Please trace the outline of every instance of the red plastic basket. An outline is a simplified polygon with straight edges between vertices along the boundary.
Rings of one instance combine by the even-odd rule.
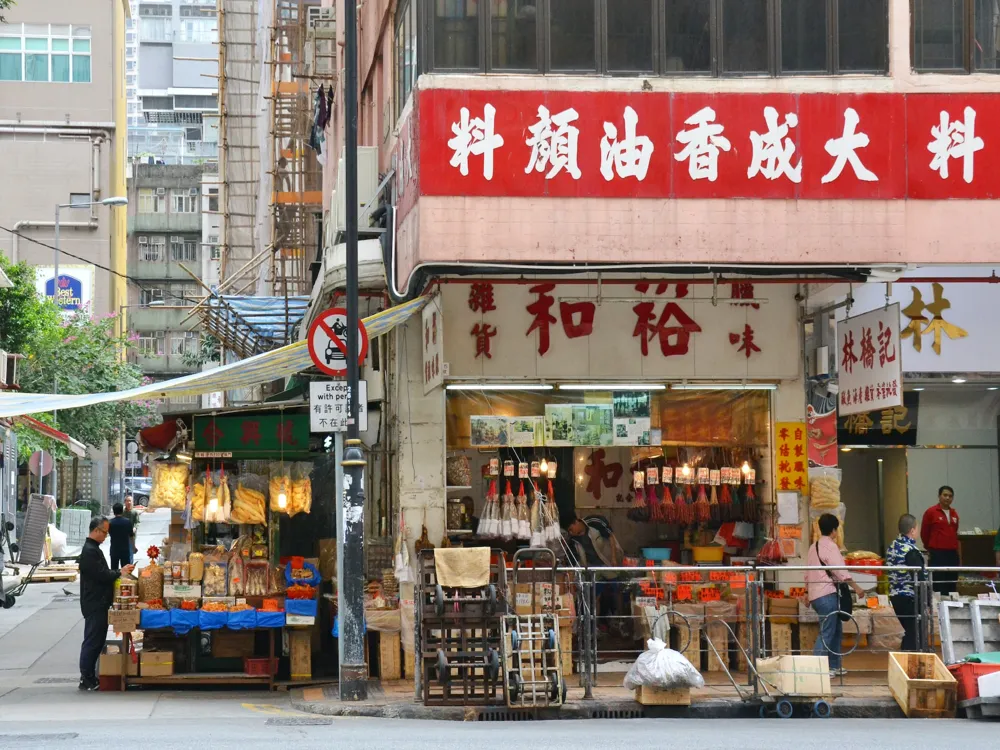
[[[279,662],[277,658],[270,659],[266,658],[244,658],[244,673],[249,676],[273,676],[277,674]]]
[[[958,681],[957,696],[957,701],[971,700],[979,697],[978,678],[983,675],[1000,671],[1000,664],[970,663],[951,664],[948,669]]]

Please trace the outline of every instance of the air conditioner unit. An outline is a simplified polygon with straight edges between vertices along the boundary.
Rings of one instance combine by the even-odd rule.
[[[199,194],[199,190],[197,187],[193,187],[189,189],[189,195],[193,196],[197,196]]]
[[[371,225],[369,216],[362,217],[361,213],[368,204],[374,200],[379,185],[378,172],[378,147],[359,147],[357,151],[358,161],[358,205],[354,210],[358,211],[359,221],[359,226],[363,228]],[[344,159],[344,153],[342,149],[338,169],[338,175],[336,188],[333,194],[334,225],[338,231],[346,230],[346,215],[345,197],[346,193]],[[368,214],[375,210],[374,204]]]
[[[158,187],[157,189],[156,187],[156,195],[159,196],[164,196],[166,193],[166,189],[162,187]]]
[[[332,37],[335,33],[335,9],[332,7],[325,7],[311,6],[307,8],[307,27],[310,32],[315,31],[317,35]]]
[[[148,243],[148,236],[138,236],[138,243],[141,245],[147,245]]]

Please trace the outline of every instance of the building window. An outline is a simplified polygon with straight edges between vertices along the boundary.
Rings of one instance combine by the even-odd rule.
[[[174,356],[182,356],[186,354],[192,354],[196,353],[199,341],[198,333],[192,332],[175,332],[171,334],[170,349],[170,354]]]
[[[1000,70],[1000,9],[994,0],[912,0],[912,50],[913,68],[919,72],[941,72],[964,73],[973,71],[994,72]]]
[[[7,24],[0,27],[0,81],[9,81],[75,83],[89,83],[91,79],[90,26],[73,26],[62,24]]]
[[[209,188],[207,192],[208,197],[207,204],[207,211],[217,213],[219,210],[219,188]]]
[[[491,67],[495,70],[507,70],[534,71],[538,69],[539,24],[538,22],[539,4],[536,0],[491,0],[490,18],[491,36]]]
[[[166,213],[165,194],[164,188],[157,188],[155,189],[139,189],[138,194],[138,213],[142,214],[161,213]]]
[[[161,236],[151,236],[139,235],[138,240],[139,260],[146,262],[162,262],[165,258],[165,237]]]
[[[197,200],[198,192],[197,188],[189,189],[175,189],[171,190],[171,211],[174,213],[196,213],[198,210]]]
[[[221,247],[219,244],[219,239],[218,235],[208,235],[208,243],[210,246],[210,258],[214,261],[221,260]]]
[[[145,287],[140,289],[140,301],[139,303],[141,307],[149,307],[152,303],[160,304],[164,301],[164,290],[160,287]]]
[[[423,58],[437,70],[521,71],[526,72],[595,72],[603,74],[750,76],[868,74],[885,74],[888,70],[888,0],[544,0],[490,0],[486,2],[435,0],[430,36],[431,51]],[[978,42],[976,65],[996,65],[992,44]],[[948,0],[975,4],[991,8],[993,0]],[[990,22],[981,22],[984,34],[991,28]],[[936,0],[913,0],[933,4]]]
[[[451,69],[466,70],[480,68],[479,39],[479,0],[434,0],[433,32],[434,44],[434,66],[438,69]]]
[[[417,63],[416,46],[417,42],[416,7],[416,0],[403,0],[399,5],[396,13],[395,30],[395,51],[396,117],[401,112],[413,89],[417,75]]]
[[[138,349],[142,356],[149,357],[163,356],[164,352],[165,336],[164,331],[138,331]]]
[[[174,236],[175,237],[171,237],[170,254],[170,260],[175,262],[194,261],[198,261],[198,244],[196,241]]]
[[[91,203],[93,199],[91,193],[71,193],[69,203],[72,206],[88,207]]]

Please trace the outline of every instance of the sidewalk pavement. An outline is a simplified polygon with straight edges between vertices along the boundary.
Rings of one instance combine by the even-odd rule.
[[[688,707],[664,706],[641,706],[621,684],[613,685],[611,680],[622,675],[599,675],[601,684],[593,689],[593,700],[584,701],[584,690],[573,683],[569,688],[566,706],[534,712],[537,719],[633,718],[640,716],[648,718],[745,718],[758,716],[760,703],[741,700],[737,691],[724,675],[710,674],[705,688],[692,690],[692,705]],[[291,705],[295,710],[318,715],[462,721],[499,720],[510,710],[503,706],[481,707],[425,706],[415,701],[413,683],[409,681],[380,683],[375,679],[369,685],[369,699],[362,703],[340,701],[337,686],[313,687],[292,691]],[[837,718],[899,718],[903,715],[885,684],[871,684],[872,680],[864,675],[848,677],[834,685],[833,712]],[[733,675],[739,685],[746,682],[746,675]]]

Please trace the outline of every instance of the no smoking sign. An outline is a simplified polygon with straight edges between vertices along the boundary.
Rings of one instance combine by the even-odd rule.
[[[342,307],[333,307],[320,314],[310,327],[307,339],[309,352],[314,365],[325,374],[336,377],[343,376],[347,374],[347,310]],[[359,345],[358,364],[362,364],[367,355],[369,346],[369,338],[363,322],[358,320],[358,341]]]

